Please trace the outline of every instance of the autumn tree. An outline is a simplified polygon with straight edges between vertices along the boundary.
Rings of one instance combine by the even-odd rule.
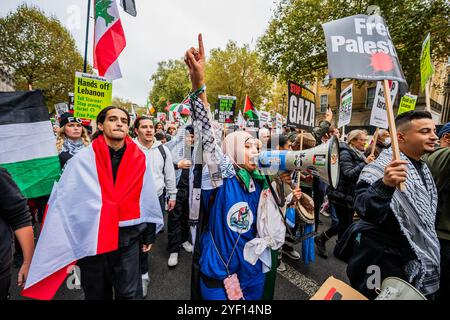
[[[55,16],[48,17],[39,9],[35,7],[30,7],[25,4],[18,7],[14,12],[10,12],[6,17],[0,19],[0,64],[13,72],[13,78],[17,90],[43,89],[49,111],[53,109],[55,103],[67,101],[69,92],[73,91],[75,72],[83,70],[83,58],[77,50],[74,39],[69,32]]]
[[[185,97],[189,94],[191,87],[187,68],[183,60],[169,60],[167,61],[159,62],[157,70],[151,77],[151,81],[153,82],[153,86],[150,92],[150,100],[158,112],[163,112],[168,103],[181,103]]]
[[[234,42],[230,41],[224,49],[217,48],[210,51],[209,59],[207,60],[205,77],[206,79],[208,94],[208,99],[212,106],[217,102],[219,95],[231,95],[237,97],[237,110],[242,109],[246,94],[250,97],[257,108],[259,108],[264,99],[269,97],[272,80],[262,70],[259,55],[250,49],[248,45],[240,47]]]
[[[421,45],[427,33],[431,32],[433,59],[440,59],[448,55],[450,51],[450,3],[445,0],[434,0],[430,1],[416,0],[402,0],[398,1],[384,0],[282,0],[275,12],[266,32],[258,41],[258,52],[261,54],[264,70],[283,81],[291,80],[299,82],[304,80],[312,82],[317,76],[320,80],[327,72],[327,60],[324,33],[321,25],[326,22],[357,14],[365,14],[370,5],[378,5],[380,15],[385,19],[398,54],[405,76],[410,87],[418,87],[419,79],[419,58],[421,50]],[[340,79],[337,79],[336,90],[336,96],[340,95]]]

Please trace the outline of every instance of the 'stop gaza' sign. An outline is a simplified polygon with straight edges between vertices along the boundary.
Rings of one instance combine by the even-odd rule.
[[[289,105],[287,121],[287,125],[291,127],[299,128],[307,130],[312,130],[314,126],[315,120],[315,96],[313,92],[307,88],[296,83],[289,81],[288,84],[289,101]]]
[[[355,15],[323,24],[327,47],[328,63],[329,73],[332,78],[351,78],[365,80],[385,80],[383,79],[405,82],[404,76],[399,63],[397,54],[388,29],[383,18],[377,15]]]

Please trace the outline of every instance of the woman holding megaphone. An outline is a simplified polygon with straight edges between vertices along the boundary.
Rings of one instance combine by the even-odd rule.
[[[268,178],[259,172],[256,165],[259,141],[247,132],[239,131],[229,134],[222,143],[222,149],[217,145],[212,131],[205,89],[204,78],[205,55],[201,35],[199,35],[199,50],[192,48],[186,52],[185,61],[188,66],[194,94],[191,95],[191,115],[202,140],[205,159],[217,159],[216,163],[207,161],[204,171],[209,171],[210,181],[202,182],[200,225],[194,252],[192,282],[192,298],[214,300],[256,300],[273,298],[273,293],[277,262],[277,250],[283,245],[286,230],[281,213],[272,193]],[[298,191],[296,196],[301,196]],[[204,173],[204,177],[209,175]]]

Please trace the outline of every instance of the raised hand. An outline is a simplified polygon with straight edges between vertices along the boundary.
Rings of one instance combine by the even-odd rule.
[[[203,86],[205,82],[204,78],[205,72],[205,52],[202,38],[202,34],[198,34],[198,50],[192,47],[186,52],[184,60],[189,69],[189,72],[193,90],[196,91]]]

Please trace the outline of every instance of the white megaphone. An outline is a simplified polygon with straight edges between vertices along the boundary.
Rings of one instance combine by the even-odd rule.
[[[381,290],[378,290],[378,297],[374,300],[427,300],[420,291],[407,282],[399,278],[395,277],[387,277],[382,283]]]
[[[333,136],[328,142],[328,143],[320,145],[314,148],[302,151],[264,151],[258,156],[257,166],[265,175],[273,175],[280,171],[307,170],[313,175],[321,179],[335,189],[338,185],[340,169],[339,164],[339,142],[337,138]]]

